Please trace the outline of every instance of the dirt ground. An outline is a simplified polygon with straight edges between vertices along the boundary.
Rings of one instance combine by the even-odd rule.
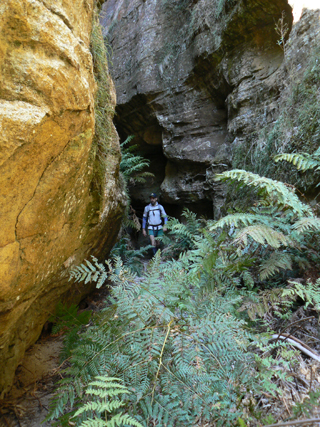
[[[60,377],[58,373],[59,364],[59,356],[62,346],[62,337],[50,337],[41,339],[27,351],[23,360],[17,369],[14,385],[9,395],[2,401],[0,401],[0,427],[48,427],[53,424],[50,422],[42,423],[48,413],[49,401],[55,389],[55,385]]]
[[[54,336],[50,335],[50,324],[48,328],[44,328],[44,331],[39,339],[26,353],[24,358],[17,369],[14,384],[10,392],[5,399],[0,400],[0,427],[49,427],[53,426],[54,422],[43,422],[48,413],[49,407],[49,403],[57,387],[57,383],[61,377],[59,373],[61,367],[60,354],[63,344],[63,336]],[[108,289],[106,286],[96,291],[79,304],[80,310],[92,310],[92,312],[98,312],[105,304],[105,300],[108,294]]]

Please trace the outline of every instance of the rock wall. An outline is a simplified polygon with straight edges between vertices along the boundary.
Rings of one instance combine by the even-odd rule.
[[[238,157],[237,166],[241,166],[251,154],[250,149],[261,129],[275,122],[279,115],[279,101],[288,76],[284,61],[284,51],[279,42],[281,36],[275,27],[282,15],[289,34],[293,24],[292,1],[282,0],[179,0],[107,0],[103,5],[101,17],[105,37],[113,52],[111,73],[115,83],[118,100],[116,125],[120,135],[136,135],[135,141],[152,161],[151,170],[158,170],[161,163],[163,171],[157,173],[158,180],[150,186],[161,190],[163,202],[180,205],[204,206],[209,202],[213,208],[214,215],[219,215],[223,202],[223,189],[212,180],[215,173],[231,167],[236,150]],[[298,8],[294,9],[295,20],[299,19],[306,2],[296,1]],[[146,191],[133,191],[135,200],[145,201]],[[301,55],[294,41],[291,49]],[[310,8],[309,13],[317,13]]]
[[[0,190],[0,215],[1,219],[0,240],[0,367],[0,393],[7,390],[13,378],[16,367],[27,348],[37,339],[48,316],[54,312],[55,305],[67,292],[69,299],[78,300],[90,289],[68,283],[67,270],[72,266],[81,262],[84,257],[108,251],[114,242],[119,228],[123,205],[123,195],[118,181],[119,145],[116,132],[111,127],[109,165],[103,186],[103,194],[94,191],[96,154],[97,150],[93,142],[94,126],[94,96],[96,88],[93,72],[92,56],[89,50],[93,11],[93,0],[76,1],[68,0],[9,0],[0,3]],[[110,103],[114,105],[115,94],[111,94]]]

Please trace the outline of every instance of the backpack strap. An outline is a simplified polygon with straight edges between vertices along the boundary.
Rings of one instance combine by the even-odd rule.
[[[162,223],[162,222],[158,224],[152,225],[152,224],[148,224],[148,222],[150,211],[159,211],[160,213],[160,219],[161,217],[161,211],[160,206],[163,207],[160,205],[158,203],[157,208],[158,209],[149,209],[147,213],[146,222],[146,227],[147,229],[149,225],[153,228],[154,231],[155,227],[158,231],[158,227],[163,224]]]

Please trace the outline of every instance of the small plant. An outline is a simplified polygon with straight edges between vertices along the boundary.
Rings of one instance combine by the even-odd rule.
[[[85,392],[87,399],[83,400],[82,405],[75,413],[72,418],[80,417],[81,421],[80,427],[107,427],[126,426],[143,427],[142,425],[129,415],[122,412],[118,412],[117,410],[125,405],[119,398],[119,396],[129,393],[128,389],[120,383],[120,379],[103,376],[96,376],[94,381],[89,382],[87,390]]]
[[[287,37],[289,33],[289,27],[287,23],[286,22],[286,15],[285,11],[282,11],[281,17],[277,22],[275,28],[276,32],[279,36],[277,43],[284,52],[285,50],[285,45]]]
[[[121,145],[121,149],[122,157],[120,165],[120,170],[128,186],[138,184],[145,183],[147,178],[154,178],[154,174],[147,171],[142,171],[150,165],[150,161],[147,159],[136,153],[137,149],[138,149],[137,145],[133,145],[126,147],[134,137],[133,135],[127,138]]]
[[[52,332],[53,335],[62,333],[65,334],[64,339],[64,346],[62,351],[60,355],[60,358],[62,361],[66,359],[70,356],[72,348],[73,348],[79,336],[79,334],[83,329],[84,326],[88,324],[92,315],[92,311],[88,310],[78,313],[79,309],[75,304],[72,304],[68,307],[60,302],[56,308],[56,313],[49,318],[48,321],[53,323]]]
[[[152,245],[148,245],[140,248],[141,249],[136,249],[132,247],[132,243],[130,237],[130,236],[123,235],[119,240],[110,253],[111,257],[120,257],[124,264],[128,267],[135,273],[141,276],[143,268],[142,258],[146,256],[147,252],[152,248]]]

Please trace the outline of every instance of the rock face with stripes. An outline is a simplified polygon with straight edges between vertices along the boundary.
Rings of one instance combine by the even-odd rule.
[[[163,0],[107,0],[102,7],[101,18],[105,36],[112,49],[112,76],[115,83],[118,99],[116,125],[120,136],[135,135],[135,141],[151,160],[151,170],[156,173],[157,181],[152,184],[152,190],[160,190],[163,203],[178,205],[182,204],[196,207],[204,213],[206,206],[218,216],[223,203],[224,191],[212,181],[214,174],[232,166],[236,153],[239,157],[237,164],[252,154],[242,147],[251,147],[262,128],[275,122],[279,113],[279,100],[288,77],[279,32],[275,27],[283,15],[288,30],[286,37],[293,41],[290,48],[294,53],[296,62],[303,68],[302,52],[307,56],[308,42],[303,43],[304,35],[298,31],[307,21],[314,22],[309,16],[317,12],[307,3],[317,3],[312,0],[301,1],[273,0],[183,0],[179,1]],[[134,188],[132,193],[134,200],[143,202],[148,191]],[[291,32],[294,17],[297,23],[295,32]],[[307,30],[311,41],[312,25]]]
[[[90,289],[72,285],[68,280],[68,269],[81,262],[85,257],[110,250],[115,240],[120,223],[123,205],[123,196],[118,180],[120,154],[118,138],[114,128],[110,127],[110,153],[102,194],[95,191],[95,176],[96,148],[93,141],[95,123],[94,116],[94,98],[96,87],[93,71],[92,55],[89,50],[93,11],[93,0],[8,0],[0,3],[0,216],[1,220],[0,237],[0,367],[0,394],[9,388],[16,368],[25,351],[38,337],[45,322],[54,309],[57,302],[66,294],[76,302]],[[110,107],[114,106],[115,95],[110,93]]]

